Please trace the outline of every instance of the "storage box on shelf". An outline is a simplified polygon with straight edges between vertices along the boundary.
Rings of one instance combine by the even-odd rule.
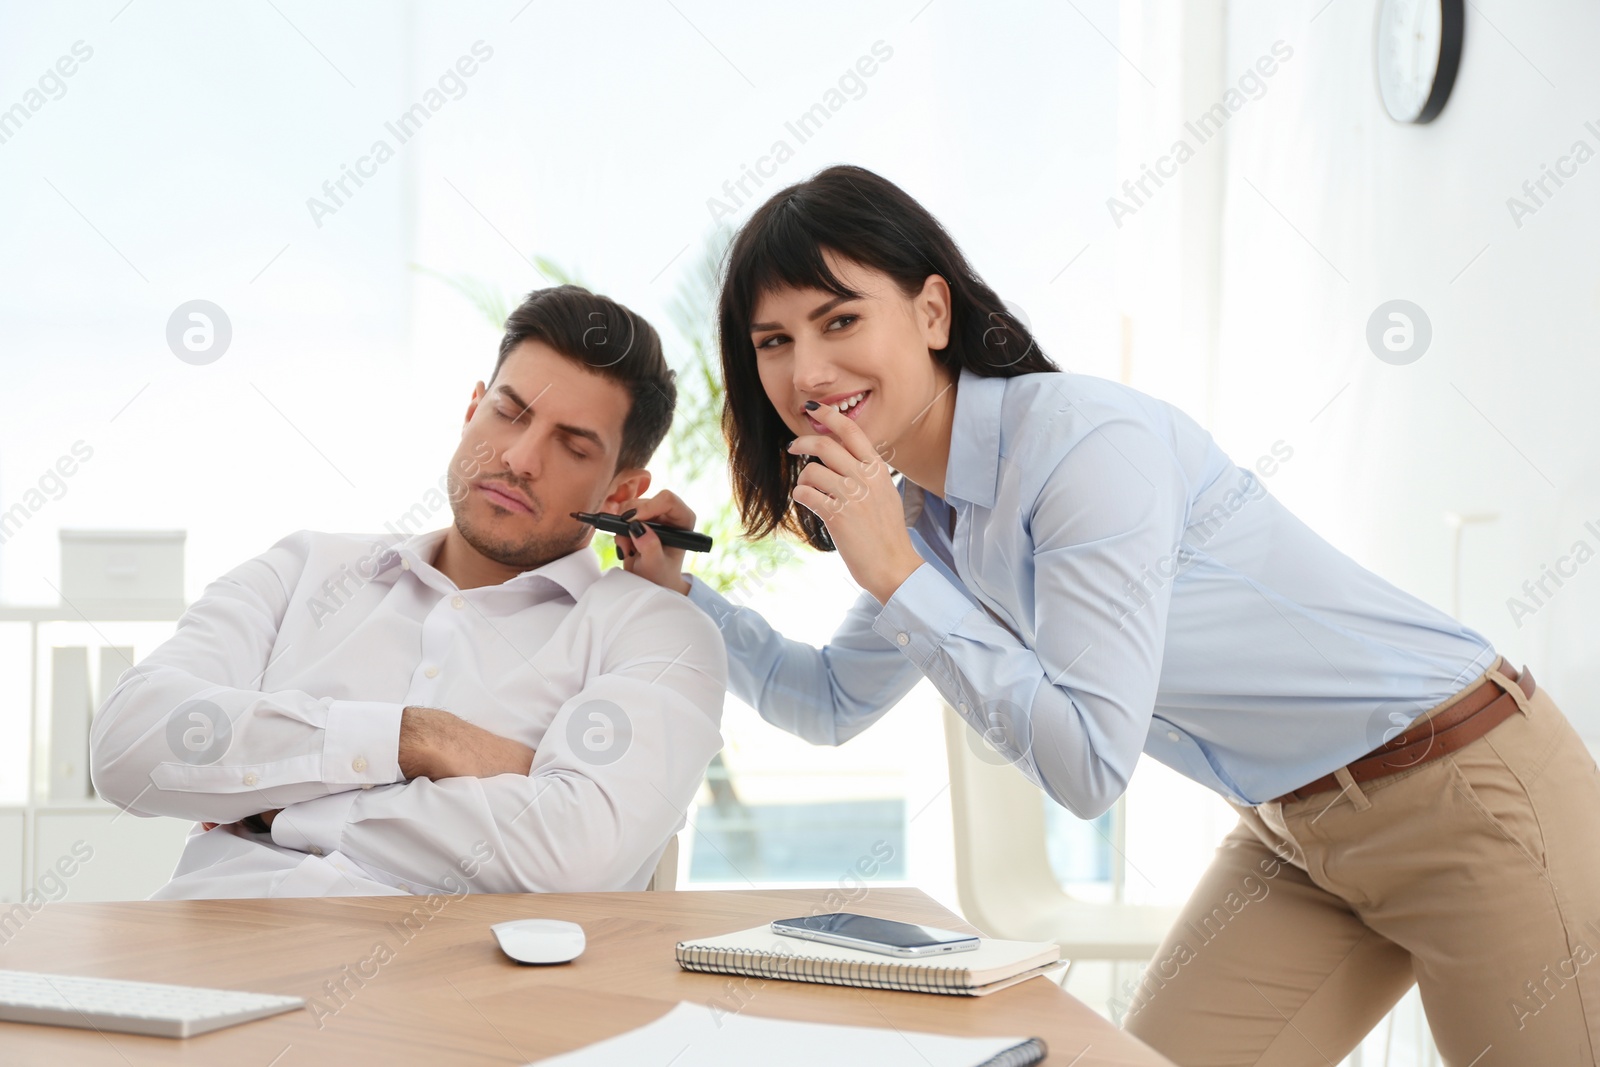
[[[192,822],[169,818],[142,818],[123,811],[94,794],[87,768],[90,717],[133,661],[133,648],[104,638],[99,623],[174,622],[183,614],[183,531],[62,531],[61,605],[0,606],[0,623],[22,623],[28,626],[30,674],[27,722],[28,762],[22,803],[0,804],[0,903],[27,905],[23,910],[0,908],[0,947],[12,926],[27,919],[27,909],[54,900],[92,901],[142,899],[168,881]],[[87,625],[98,643],[64,642],[45,655],[40,641],[47,626],[66,623]],[[52,672],[47,701],[41,685],[41,667]],[[89,678],[89,663],[98,664],[98,680]]]

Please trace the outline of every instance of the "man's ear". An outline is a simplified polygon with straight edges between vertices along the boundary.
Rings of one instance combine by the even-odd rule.
[[[948,346],[951,326],[951,314],[952,300],[949,285],[941,275],[933,274],[926,278],[922,289],[914,301],[918,326],[922,330],[927,346],[932,350],[941,350]]]
[[[463,435],[465,434],[466,426],[472,420],[479,405],[486,394],[486,384],[480,380],[475,386],[471,400],[467,409],[462,429]]]
[[[612,481],[610,489],[603,502],[608,512],[614,514],[620,513],[620,505],[628,501],[641,499],[647,491],[652,481],[652,474],[646,469],[625,469],[618,472]]]

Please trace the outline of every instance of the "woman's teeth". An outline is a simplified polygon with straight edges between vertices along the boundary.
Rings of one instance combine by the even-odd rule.
[[[842,413],[846,412],[859,403],[867,396],[869,391],[864,391],[837,403],[836,409]]]

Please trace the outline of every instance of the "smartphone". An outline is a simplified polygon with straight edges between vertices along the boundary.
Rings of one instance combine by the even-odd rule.
[[[769,927],[777,934],[900,957],[913,958],[978,949],[980,941],[979,937],[933,927],[906,923],[850,913],[826,914],[773,921]]]

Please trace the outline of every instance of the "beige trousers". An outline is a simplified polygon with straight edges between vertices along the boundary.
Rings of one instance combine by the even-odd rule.
[[[1229,835],[1138,985],[1122,998],[1124,1027],[1183,1067],[1327,1067],[1338,1064],[1416,981],[1434,1039],[1447,1067],[1564,1067],[1595,1064],[1600,1044],[1600,769],[1557,706],[1541,688],[1525,700],[1500,663],[1483,674],[1515,694],[1521,710],[1460,751],[1361,786],[1339,771],[1344,788],[1295,801],[1238,808],[1242,821]],[[1435,715],[1459,699],[1459,694],[1427,713]]]

